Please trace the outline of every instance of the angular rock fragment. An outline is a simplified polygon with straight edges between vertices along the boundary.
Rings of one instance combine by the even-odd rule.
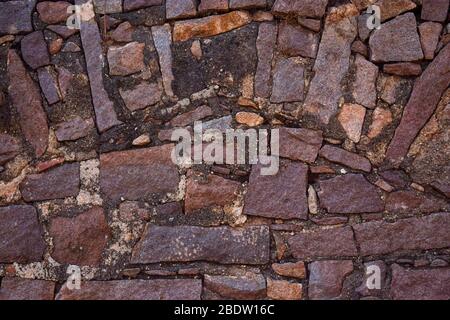
[[[353,261],[343,260],[341,261],[318,261],[314,262],[309,265],[310,278],[309,283],[309,298],[313,300],[325,300],[338,298],[341,294],[344,280],[353,270]]]
[[[304,97],[304,68],[296,57],[278,61],[274,69],[273,82],[273,88],[271,98],[271,102],[276,103],[290,102],[303,101]]]
[[[36,280],[16,278],[11,278],[7,277],[2,279],[0,291],[0,301],[7,301],[5,300],[15,301],[20,300],[25,301],[34,300],[32,301],[41,300],[53,300],[54,298],[55,282],[40,280]]]
[[[123,23],[122,23],[112,32],[111,37],[114,41],[119,42],[129,42],[133,41],[133,33],[135,29],[131,24],[131,23],[127,21]]]
[[[263,275],[249,272],[241,276],[219,276],[205,275],[204,282],[204,287],[209,290],[219,295],[225,299],[255,300],[264,298],[266,295],[266,282]]]
[[[294,1],[288,0],[276,0],[274,5],[272,9],[273,13],[277,15],[294,15],[298,16],[305,17],[321,18],[325,13],[326,8],[329,0],[298,0]]]
[[[51,73],[49,68],[41,68],[39,69],[38,70],[38,77],[40,86],[45,97],[50,105],[56,103],[60,101],[60,96],[58,84],[53,73]]]
[[[278,49],[283,53],[289,56],[300,56],[312,58],[316,58],[319,41],[318,35],[300,26],[292,25],[286,22],[282,22],[279,29],[278,40]]]
[[[38,3],[36,7],[37,11],[38,11],[40,20],[45,23],[50,24],[57,24],[62,22],[66,22],[71,14],[68,8],[71,4],[71,3],[64,1],[44,1]]]
[[[114,109],[114,103],[109,97],[103,82],[103,72],[102,67],[104,64],[103,50],[101,46],[102,41],[97,23],[94,16],[91,20],[82,22],[80,32],[87,68],[91,90],[91,94],[96,116],[96,123],[99,131],[103,132],[117,125],[121,124]],[[79,5],[85,4],[87,0],[76,0],[74,4]],[[86,12],[86,15],[93,16],[93,12]]]
[[[393,117],[391,111],[387,109],[384,109],[380,107],[375,109],[372,115],[372,122],[369,128],[369,131],[367,135],[370,139],[373,139],[380,135],[387,126],[392,123],[393,119]]]
[[[209,106],[203,105],[189,112],[180,115],[174,118],[170,121],[170,125],[174,127],[184,127],[197,121],[213,115],[213,111]]]
[[[439,42],[440,35],[443,28],[440,23],[428,22],[420,24],[419,28],[420,38],[424,55],[426,60],[433,60],[437,46]]]
[[[204,261],[215,262],[225,264],[249,264],[254,265],[269,263],[270,237],[269,228],[265,226],[258,226],[239,229],[224,227],[215,227],[209,228],[189,226],[170,227],[156,226],[149,224],[141,240],[134,248],[131,263],[187,262],[194,261]]]
[[[360,141],[363,126],[366,113],[366,109],[358,104],[344,104],[342,107],[338,117],[338,120],[341,125],[346,133],[349,139],[356,143]]]
[[[231,205],[236,198],[240,187],[240,183],[214,175],[208,175],[205,181],[200,181],[198,177],[190,176],[187,181],[186,185],[185,208],[187,214],[192,213],[200,209],[222,208],[227,205]]]
[[[390,294],[394,300],[446,300],[450,299],[450,268],[442,268],[419,270],[412,270],[406,269],[395,263],[392,267],[392,277]]]
[[[59,35],[63,38],[66,39],[79,32],[79,30],[77,29],[73,29],[66,27],[68,26],[56,25],[50,25],[46,28],[54,32]]]
[[[290,250],[296,259],[309,260],[324,257],[331,257],[336,258],[344,256],[355,256],[358,254],[353,236],[353,230],[349,227],[339,227],[337,228],[327,229],[315,231],[298,233],[294,236],[289,238],[288,242]]]
[[[351,50],[351,45],[356,37],[357,31],[355,15],[351,6],[341,6],[340,8],[346,13],[342,14],[337,13],[328,15],[322,37],[313,71],[315,75],[311,82],[309,90],[305,100],[305,109],[306,113],[319,117],[322,123],[327,125],[336,112],[338,108],[339,101],[343,93],[341,83],[349,70]],[[344,10],[348,8],[349,12]]]
[[[450,44],[444,47],[433,61],[427,68],[422,75],[415,83],[414,88],[409,101],[404,110],[402,119],[388,148],[386,155],[386,159],[397,166],[402,162],[408,151],[410,146],[419,132],[429,119],[435,110],[443,93],[450,86],[450,74],[448,61],[450,61]]]
[[[200,0],[200,5],[199,3],[198,9],[199,13],[204,13],[218,11],[226,11],[229,9],[228,0]]]
[[[360,247],[360,251],[363,256],[373,255],[388,254],[394,252],[401,252],[407,250],[423,250],[444,248],[450,246],[450,234],[448,231],[450,227],[450,213],[438,213],[423,217],[402,219],[392,223],[381,221],[376,221],[359,224],[354,226],[355,237],[357,242]]]
[[[276,263],[272,264],[272,269],[278,274],[286,277],[290,277],[302,279],[306,277],[306,270],[305,263],[301,261],[293,263]]]
[[[448,0],[422,0],[422,9],[421,18],[424,20],[443,22],[447,19],[450,1]]]
[[[248,9],[261,8],[265,8],[267,4],[267,0],[230,0],[230,9]]]
[[[267,280],[267,294],[268,298],[275,300],[300,300],[303,295],[303,289],[302,284],[298,283],[293,283],[288,281],[282,280],[273,280],[269,278]]]
[[[115,201],[123,198],[127,200],[143,200],[150,199],[153,194],[164,195],[167,193],[175,192],[178,186],[179,178],[177,167],[172,161],[171,156],[173,145],[164,145],[159,147],[102,154],[100,158],[100,184],[101,190],[106,196]]]
[[[383,68],[384,73],[392,74],[400,76],[417,76],[421,75],[422,71],[422,69],[420,65],[415,63],[394,63],[390,64],[385,64]]]
[[[286,161],[281,161],[279,170],[276,175],[261,175],[260,165],[254,165],[250,177],[248,190],[245,199],[244,214],[265,217],[287,219],[307,219],[308,210],[306,190],[307,192],[307,181],[308,167],[301,163]]]
[[[148,7],[161,5],[163,4],[163,0],[124,0],[123,5],[123,10],[126,12]]]
[[[145,68],[144,59],[144,52],[145,44],[136,42],[133,42],[121,47],[113,47],[109,48],[107,56],[108,58],[110,74],[117,76],[125,76],[133,74],[141,71]]]
[[[264,118],[259,115],[255,113],[249,112],[238,112],[236,115],[236,120],[239,124],[243,124],[249,127],[256,127],[262,125],[264,122]]]
[[[320,200],[320,204],[330,213],[363,213],[382,212],[384,209],[384,204],[377,191],[377,188],[370,183],[360,174],[347,174],[342,176],[336,177],[328,180],[320,181],[319,185],[321,190],[318,193]]]
[[[107,242],[110,237],[110,232],[103,209],[96,207],[80,214],[73,218],[57,217],[51,220],[48,231],[53,240],[54,249],[51,256],[60,263],[65,264],[69,264],[81,266],[98,266],[101,260],[101,256]]]
[[[180,41],[185,41],[195,37],[208,37],[224,33],[243,26],[251,22],[251,17],[248,12],[240,11],[235,11],[225,14],[184,21],[175,22],[173,32],[173,39],[175,42]]]
[[[285,127],[279,129],[280,145],[279,152],[279,156],[293,160],[297,160],[311,163],[315,162],[323,141],[322,133],[323,132],[300,128],[283,128]]]
[[[200,300],[202,291],[202,281],[197,279],[157,279],[155,280],[126,280],[104,281],[91,281],[83,282],[80,290],[70,290],[65,284],[56,297],[57,300]]]
[[[41,261],[46,247],[43,236],[43,230],[38,221],[38,214],[33,206],[23,206],[18,206],[0,207],[0,263],[28,263]]]
[[[33,31],[32,20],[32,12],[34,9],[37,0],[22,0],[20,1],[4,1],[0,2],[0,34],[17,34],[25,32],[29,32]]]
[[[371,109],[375,108],[377,99],[376,83],[378,75],[378,67],[372,63],[368,61],[363,57],[361,55],[357,55],[355,60],[356,72],[355,76],[355,80],[353,84],[353,96],[356,102],[357,103]]]
[[[154,105],[160,101],[162,94],[162,89],[158,83],[147,83],[143,82],[132,89],[128,90],[119,89],[120,94],[126,106],[130,111],[134,111],[142,109]]]
[[[47,49],[47,45],[45,41],[43,33],[40,31],[36,31],[32,33],[25,36],[21,41],[21,48],[22,56],[24,60],[31,68],[36,69],[44,66],[50,64],[50,58]]]
[[[15,138],[11,136],[6,134],[0,133],[0,165],[4,164],[10,160],[14,159],[19,153],[21,150],[21,146],[18,140]]]
[[[122,0],[93,0],[94,4],[95,12],[98,13],[103,14],[118,13],[122,12]]]
[[[43,108],[41,95],[39,89],[26,70],[24,65],[17,53],[13,50],[8,50],[8,57],[9,95],[13,103],[19,114],[22,131],[26,139],[34,149],[36,156],[39,157],[45,153],[48,145],[48,137],[49,133],[46,115]]]
[[[196,1],[192,0],[166,0],[166,18],[169,19],[178,19],[194,17],[196,14]]]
[[[416,61],[424,58],[417,29],[416,19],[413,13],[407,13],[381,25],[381,29],[373,32],[370,38],[369,43],[371,51],[371,60],[377,62],[405,62]]]
[[[450,210],[450,204],[447,203],[447,201],[433,196],[421,194],[417,193],[413,191],[398,191],[389,194],[386,199],[386,211],[393,213],[405,214],[416,213],[429,213]]]
[[[413,1],[409,0],[398,0],[394,1],[390,0],[379,0],[374,4],[380,7],[381,13],[381,21],[383,22],[387,20],[397,16],[407,11],[415,9],[417,5]]]
[[[159,58],[160,68],[162,76],[164,88],[166,95],[170,96],[174,96],[172,87],[172,83],[174,79],[172,68],[172,53],[171,49],[172,41],[172,36],[170,24],[166,24],[162,26],[156,26],[152,27],[152,35],[154,42]]]
[[[277,39],[277,25],[275,24],[266,22],[260,24],[256,43],[258,59],[257,69],[255,75],[255,95],[259,97],[268,98],[271,93],[271,82],[272,78],[271,74],[272,62]]]
[[[322,157],[332,162],[338,163],[349,167],[356,170],[362,170],[360,171],[370,172],[372,168],[370,161],[364,157],[354,153],[345,150],[340,148],[329,145],[326,145],[320,150],[319,155]]]
[[[86,119],[82,119],[82,118],[78,116],[70,120],[62,123],[57,126],[55,133],[58,141],[62,142],[63,141],[74,141],[87,136],[95,128],[94,121],[90,118]]]
[[[19,186],[24,200],[28,202],[45,200],[60,199],[77,196],[79,192],[80,182],[80,166],[76,163],[66,164],[46,172],[39,174],[28,175]]]

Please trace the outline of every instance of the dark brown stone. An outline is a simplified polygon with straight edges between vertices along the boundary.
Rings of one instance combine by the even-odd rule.
[[[56,297],[57,300],[200,300],[202,289],[202,281],[195,279],[157,279],[155,280],[133,280],[111,281],[91,281],[83,282],[81,286],[81,290],[70,290],[64,285]]]
[[[50,59],[48,51],[46,42],[42,31],[36,31],[25,36],[21,41],[21,50],[22,56],[24,60],[31,68],[36,69],[50,64]]]
[[[209,175],[204,179],[195,176],[191,172],[186,184],[185,209],[187,214],[192,213],[198,210],[203,209],[222,208],[227,205],[231,205],[236,200],[241,184],[238,182],[227,179],[214,175]]]
[[[245,228],[215,227],[208,228],[191,226],[168,227],[162,226],[156,226],[149,224],[141,240],[134,248],[131,263],[146,263],[205,261],[226,264],[248,264],[255,265],[268,263],[270,256],[269,252],[270,248],[270,235],[269,228],[265,226],[258,226]]]
[[[191,111],[177,116],[170,121],[170,125],[174,127],[184,127],[194,122],[210,116],[214,114],[213,113],[212,109],[208,106],[204,105],[199,107],[198,107]]]
[[[361,105],[367,108],[373,109],[376,107],[377,97],[376,84],[378,76],[379,71],[377,66],[370,62],[360,55],[357,55],[354,64],[356,68],[355,79],[352,85],[352,94],[354,98],[356,103]]]
[[[287,219],[307,219],[308,212],[307,197],[306,193],[307,189],[307,185],[308,167],[304,164],[296,162],[285,161],[281,161],[278,173],[275,175],[261,175],[261,165],[254,165],[250,177],[248,190],[245,199],[244,214],[265,217]]]
[[[36,156],[39,157],[43,155],[47,149],[49,132],[47,122],[47,118],[42,105],[42,100],[40,92],[36,84],[31,78],[18,54],[13,50],[9,50],[8,57],[9,95],[19,114],[22,131],[27,141],[31,144],[34,149]]]
[[[79,30],[75,29],[68,28],[67,26],[57,25],[50,25],[46,28],[56,33],[65,39],[66,39],[79,32]]]
[[[422,9],[421,18],[424,20],[429,20],[434,21],[445,22],[447,18],[449,7],[450,0],[422,0]]]
[[[354,226],[355,238],[360,247],[360,253],[364,256],[373,255],[386,254],[398,251],[411,250],[423,250],[443,248],[450,246],[450,234],[448,231],[450,227],[450,213],[439,213],[419,218],[412,218],[402,219],[392,223],[381,221],[376,221],[360,224]]]
[[[378,62],[405,62],[416,61],[424,58],[417,29],[416,19],[413,13],[407,13],[396,18],[381,25],[381,29],[373,32],[370,38],[369,43],[371,51],[371,60]]]
[[[28,175],[19,186],[25,201],[29,202],[46,200],[59,199],[77,196],[79,192],[80,178],[80,167],[78,163],[73,163],[69,164],[66,164],[46,172],[45,173]]]
[[[304,68],[301,62],[298,58],[290,58],[286,59],[282,59],[276,63],[273,73],[273,85],[272,94],[270,100],[274,103],[292,102],[303,101],[304,97]]]
[[[429,195],[419,193],[412,191],[398,191],[388,194],[386,201],[386,206],[385,210],[391,213],[401,213],[405,214],[416,213],[425,213],[440,212],[450,210],[450,204],[446,200],[442,199]]]
[[[30,206],[11,206],[7,207],[0,207],[0,263],[28,263],[41,261],[46,247],[43,236],[43,230],[38,221],[38,215],[34,207]]]
[[[320,18],[324,16],[328,2],[328,0],[298,0],[294,1],[290,0],[276,0],[276,1],[272,9],[273,13],[280,15],[294,15],[303,17],[307,17]]]
[[[328,180],[320,181],[320,190],[318,193],[320,200],[320,204],[330,213],[372,213],[384,211],[384,204],[375,186],[368,182],[364,176],[360,174],[347,174],[342,176],[336,177]]]
[[[18,140],[15,138],[9,135],[0,133],[0,165],[4,164],[10,160],[14,159],[19,153],[21,150],[21,146]]]
[[[326,145],[320,150],[319,155],[322,157],[332,162],[338,163],[346,166],[356,170],[362,170],[360,171],[370,172],[372,168],[370,161],[364,157],[354,153],[345,150],[340,148],[329,145]]]
[[[268,5],[266,0],[230,0],[230,9],[249,9],[260,8],[264,8]]]
[[[410,63],[407,62],[403,63],[399,63],[385,64],[382,70],[386,73],[401,76],[417,76],[421,75],[422,71],[422,69],[420,65],[415,63]]]
[[[29,32],[33,31],[32,20],[32,12],[35,6],[36,0],[24,0],[20,1],[4,1],[0,2],[0,34],[16,34],[25,32]]]
[[[450,268],[442,268],[419,270],[414,270],[406,269],[395,263],[392,267],[392,273],[391,288],[390,292],[392,299],[397,300],[450,300]]]
[[[312,58],[316,58],[319,42],[319,38],[317,34],[304,28],[300,26],[292,25],[284,21],[281,24],[279,28],[278,41],[278,49],[286,55],[291,57],[296,56],[300,56]]]
[[[65,122],[58,125],[55,133],[58,141],[74,141],[87,136],[95,127],[94,122],[91,118],[87,119],[83,119],[77,116],[73,119]]]
[[[96,116],[96,123],[99,131],[103,132],[117,125],[121,124],[114,109],[114,103],[109,97],[103,82],[103,71],[101,67],[105,64],[104,59],[102,46],[101,45],[102,41],[97,23],[95,19],[90,19],[92,20],[82,22],[80,32],[87,68],[91,90],[91,94]],[[86,0],[77,0],[74,2],[78,5],[84,4]]]
[[[39,14],[39,17],[42,22],[49,24],[55,24],[63,22],[66,22],[70,15],[71,15],[70,10],[68,13],[68,7],[72,4],[65,1],[44,1],[38,3],[36,7]]]
[[[385,158],[397,166],[402,162],[415,138],[419,132],[428,121],[435,110],[443,93],[450,86],[450,67],[448,63],[450,60],[450,43],[440,51],[440,52],[423,73],[421,77],[415,82],[414,88],[410,98],[404,110],[402,119],[388,148]]]
[[[274,272],[282,276],[303,279],[306,277],[306,270],[305,263],[301,261],[293,263],[276,263],[272,264],[272,268]]]
[[[196,1],[192,0],[166,0],[166,18],[169,19],[178,19],[194,17],[196,14]]]
[[[24,300],[53,300],[54,297],[55,283],[50,281],[36,280],[16,278],[5,278],[1,280],[0,297],[0,301],[11,300],[11,301]]]
[[[100,264],[103,251],[110,237],[110,231],[102,208],[96,207],[80,214],[73,218],[57,217],[51,220],[49,227],[49,234],[53,239],[54,249],[51,256],[58,262],[64,264],[71,264],[81,266],[96,266]]]
[[[260,24],[256,44],[258,59],[257,67],[255,75],[255,95],[259,97],[268,98],[271,93],[271,84],[272,78],[271,73],[272,65],[272,61],[276,44],[278,28],[276,24],[267,22]]]
[[[293,160],[298,160],[310,163],[315,162],[319,151],[322,145],[323,139],[321,131],[316,131],[300,128],[279,128],[280,146],[279,153],[281,157],[287,158]]]
[[[431,183],[431,186],[438,191],[447,197],[450,198],[450,183],[440,182],[442,181],[435,181]]]
[[[163,4],[163,0],[124,0],[123,5],[123,9],[125,12],[130,11],[136,10],[152,6],[156,6],[161,5]]]
[[[309,281],[309,291],[308,289],[309,298],[313,300],[326,300],[338,298],[341,294],[344,280],[353,270],[353,262],[344,260],[342,261],[317,261],[310,264],[309,267],[310,276]]]
[[[198,9],[199,13],[204,13],[218,11],[227,11],[229,7],[228,4],[228,0],[200,0],[200,5],[199,3]]]
[[[48,104],[54,104],[60,101],[60,97],[58,85],[54,75],[50,72],[49,68],[42,68],[38,69],[38,77],[40,86],[44,95],[47,100]]]
[[[353,235],[352,229],[349,227],[339,227],[337,228],[327,229],[315,231],[298,233],[294,236],[289,238],[288,243],[293,256],[297,259],[308,260],[312,260],[323,257],[336,258],[344,256],[355,256],[358,254]]]
[[[265,298],[266,294],[266,282],[264,276],[260,274],[255,274],[249,272],[242,276],[219,276],[205,275],[204,280],[204,287],[209,290],[221,296],[222,298],[227,299],[253,300]]]
[[[171,159],[172,144],[152,148],[126,151],[102,154],[100,158],[100,183],[101,191],[108,197],[113,200],[118,200],[122,198],[129,200],[145,200],[156,194],[161,195],[176,192],[179,181],[178,169]]]

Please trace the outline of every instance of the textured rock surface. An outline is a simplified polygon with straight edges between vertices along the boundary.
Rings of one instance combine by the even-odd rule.
[[[205,275],[204,284],[205,288],[217,294],[226,299],[235,299],[252,300],[264,298],[266,295],[266,282],[264,276],[257,274],[248,273],[243,276],[217,276]]]
[[[338,163],[349,167],[353,169],[367,172],[371,172],[371,165],[370,161],[363,157],[340,148],[331,146],[330,145],[326,145],[320,150],[319,155],[322,157],[332,162]]]
[[[55,283],[50,281],[36,280],[13,278],[3,278],[0,289],[0,301],[3,300],[17,301],[18,300],[53,300],[54,298]]]
[[[314,262],[309,265],[310,278],[309,293],[310,298],[314,300],[324,300],[337,298],[341,295],[343,281],[347,275],[349,275],[353,270],[353,265],[352,261],[342,260],[344,261],[320,261]]]
[[[323,142],[322,132],[299,128],[279,128],[280,140],[280,144],[279,153],[281,157],[288,158],[292,160],[298,160],[310,163],[313,163],[316,159]]]
[[[282,60],[277,63],[274,70],[273,79],[273,89],[271,97],[271,102],[276,103],[289,102],[302,101],[304,96],[304,71],[303,67],[296,58],[289,58],[291,59]]]
[[[30,32],[33,30],[32,23],[31,14],[35,6],[36,0],[24,0],[20,1],[4,1],[0,2],[0,34],[16,34],[24,32]]]

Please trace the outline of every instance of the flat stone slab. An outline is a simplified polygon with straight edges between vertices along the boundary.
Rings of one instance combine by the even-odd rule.
[[[2,280],[0,291],[0,301],[35,300],[53,300],[54,298],[55,282],[41,280],[37,280],[5,277]]]
[[[33,31],[32,23],[32,19],[31,15],[36,3],[36,0],[23,0],[19,1],[4,1],[0,2],[0,35],[5,34],[16,34]]]

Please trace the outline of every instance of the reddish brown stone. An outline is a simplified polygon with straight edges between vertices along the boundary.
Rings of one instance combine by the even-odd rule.
[[[91,118],[87,119],[83,119],[77,116],[73,119],[57,125],[57,129],[55,133],[58,141],[74,141],[87,136],[95,127],[94,122]]]
[[[250,177],[248,190],[245,199],[244,214],[265,217],[287,219],[307,219],[308,210],[306,190],[307,192],[307,183],[308,167],[301,163],[286,161],[281,161],[279,171],[276,175],[261,175],[261,165],[254,165]]]
[[[194,122],[210,116],[214,114],[213,113],[212,109],[208,106],[204,105],[199,107],[198,107],[191,111],[177,116],[170,121],[170,125],[174,127],[184,127]]]
[[[130,11],[137,10],[143,8],[154,6],[162,5],[163,4],[163,0],[124,0],[123,5],[123,9],[125,12]]]
[[[282,280],[273,280],[267,277],[267,294],[268,298],[275,300],[301,300],[303,293],[303,289],[302,284],[298,283],[293,283],[288,281]]]
[[[356,170],[362,170],[360,171],[370,172],[372,167],[370,161],[364,157],[354,153],[352,153],[343,149],[329,145],[326,145],[320,150],[319,155],[322,157],[332,162],[338,163],[349,167]]]
[[[63,22],[66,22],[71,14],[68,8],[71,4],[71,3],[64,1],[44,1],[38,3],[36,7],[39,14],[39,17],[42,22],[49,24],[55,24]]]
[[[58,25],[50,25],[46,28],[54,32],[63,38],[66,39],[79,32],[79,30],[75,29],[71,29],[66,26]]]
[[[391,288],[390,292],[392,299],[397,300],[450,300],[450,268],[442,268],[419,270],[412,270],[406,269],[395,263],[392,267],[392,273]]]
[[[112,39],[117,42],[129,42],[133,41],[133,34],[135,30],[135,29],[131,24],[130,22],[126,21],[118,26],[112,33],[111,36]]]
[[[321,20],[304,18],[299,17],[298,20],[297,20],[300,25],[306,28],[316,32],[320,32],[321,28]]]
[[[355,65],[356,69],[355,80],[352,86],[352,93],[354,98],[357,103],[371,109],[375,108],[377,100],[376,82],[378,77],[378,67],[361,56],[357,55],[355,59]]]
[[[446,183],[441,181],[435,181],[431,183],[431,186],[438,191],[447,197],[450,198],[450,183]]]
[[[54,296],[55,284],[54,282],[39,280],[35,280],[15,278],[5,278],[1,280],[0,296],[0,300],[53,300]]]
[[[260,274],[255,274],[249,272],[242,276],[217,276],[205,275],[204,280],[204,288],[220,295],[222,298],[227,299],[253,300],[265,298],[266,294],[266,282],[264,276]]]
[[[56,297],[57,300],[200,300],[202,289],[202,281],[195,279],[157,279],[155,280],[133,280],[111,281],[91,281],[83,282],[81,286],[81,290],[70,290],[64,285]]]
[[[448,0],[423,0],[422,3],[422,10],[421,17],[423,20],[427,20],[443,22],[447,19],[450,1]]]
[[[300,26],[292,25],[286,22],[282,22],[279,28],[278,41],[278,49],[283,53],[288,56],[300,56],[312,58],[316,58],[319,41],[319,38],[317,34],[306,29]]]
[[[416,19],[413,13],[407,13],[396,18],[381,25],[381,30],[375,30],[370,38],[369,43],[371,50],[371,60],[378,62],[407,62],[419,60],[423,59],[423,54],[417,29]]]
[[[321,190],[318,193],[321,205],[330,213],[365,213],[380,212],[384,210],[384,204],[377,191],[377,188],[370,183],[360,174],[347,174],[342,176],[336,177],[328,180],[320,181],[319,185]]]
[[[344,280],[353,270],[353,262],[344,260],[342,261],[320,261],[314,262],[309,265],[310,278],[309,279],[309,291],[308,289],[309,298],[313,300],[332,299],[338,298],[341,294]]]
[[[65,160],[64,157],[58,157],[60,158],[56,158],[46,161],[40,162],[36,164],[36,170],[40,173],[59,165],[63,164]]]
[[[383,22],[387,20],[397,16],[404,12],[412,10],[416,8],[416,4],[413,1],[409,0],[398,0],[394,1],[388,0],[380,0],[376,1],[375,5],[379,6],[381,11],[381,21]]]
[[[345,256],[357,256],[357,250],[353,237],[353,233],[351,227],[338,227],[340,228],[327,229],[310,232],[305,232],[299,233],[288,239],[289,246],[293,256],[297,259],[307,259],[309,260],[322,257],[328,257],[335,258]]]
[[[78,163],[69,163],[46,172],[45,173],[28,175],[19,186],[25,201],[29,202],[46,200],[59,199],[77,196],[79,192],[80,178],[80,167]]]
[[[410,180],[408,176],[402,171],[398,170],[387,170],[389,171],[384,171],[379,173],[381,177],[391,185],[396,188],[398,189],[402,189],[407,188],[410,184]]]
[[[4,164],[10,160],[14,159],[16,155],[18,155],[21,150],[21,146],[18,140],[15,138],[9,135],[0,133],[0,165]]]
[[[450,204],[448,204],[446,200],[435,197],[434,196],[417,193],[413,191],[397,191],[389,194],[386,199],[386,206],[385,210],[391,213],[402,213],[407,214],[416,212],[419,213],[429,213],[450,210]]]
[[[160,85],[156,83],[149,84],[144,82],[129,90],[125,90],[119,89],[120,94],[126,106],[130,111],[134,111],[142,109],[154,105],[160,101],[162,93],[162,89]]]
[[[385,64],[382,70],[386,73],[401,76],[417,76],[421,75],[422,71],[422,69],[420,65],[415,63],[395,63],[391,64]]]
[[[58,262],[64,264],[72,264],[82,266],[96,266],[100,263],[102,253],[110,237],[110,232],[103,209],[96,207],[78,215],[74,218],[58,217],[51,220],[49,228],[49,234],[53,239],[54,249],[51,256]]]
[[[402,162],[408,151],[410,146],[419,132],[428,121],[434,112],[443,93],[450,86],[450,72],[448,72],[450,57],[450,43],[442,49],[438,55],[415,83],[414,88],[409,101],[404,110],[402,119],[388,148],[385,158],[397,166]]]
[[[364,42],[357,40],[358,41],[354,41],[351,47],[351,51],[355,53],[358,53],[363,56],[367,58],[369,54],[369,52],[368,48]]]
[[[32,33],[25,36],[21,41],[21,50],[22,56],[24,60],[31,68],[36,69],[43,66],[50,64],[50,58],[48,52],[46,43],[42,31],[36,31]]]
[[[279,153],[281,157],[287,158],[293,160],[298,160],[310,163],[313,163],[316,159],[320,148],[321,148],[323,140],[321,131],[316,131],[300,128],[279,128],[280,146]]]
[[[44,95],[47,100],[48,104],[54,104],[60,101],[60,95],[58,86],[57,81],[55,78],[54,74],[52,74],[49,68],[42,68],[38,69],[38,77],[40,86]]]
[[[425,22],[419,26],[420,38],[425,59],[430,60],[434,58],[435,53],[443,27],[440,23],[429,22]]]
[[[264,8],[268,5],[267,4],[266,0],[230,0],[230,9],[249,9],[260,8]]]
[[[304,97],[304,68],[301,62],[298,58],[291,58],[287,59],[282,59],[276,63],[273,73],[273,85],[272,94],[270,100],[274,103],[292,102],[303,101]]]
[[[117,76],[125,76],[133,74],[144,70],[145,66],[144,61],[144,52],[145,44],[136,42],[133,42],[121,47],[110,47],[107,54],[109,65],[110,74]]]
[[[276,263],[272,264],[272,268],[275,272],[276,273],[282,276],[297,278],[302,279],[306,277],[306,272],[305,263],[301,261],[293,263]]]
[[[419,218],[412,218],[402,219],[392,223],[381,221],[377,221],[360,224],[354,226],[355,236],[360,248],[361,254],[365,256],[372,255],[386,254],[398,251],[411,250],[423,250],[443,248],[450,246],[450,234],[448,231],[450,227],[450,213],[439,213]]]
[[[202,181],[202,179],[191,174],[188,179],[186,185],[185,210],[187,214],[192,213],[198,210],[203,209],[222,207],[222,208],[227,205],[231,205],[236,198],[240,187],[240,183],[235,181],[230,180],[214,175],[208,175],[205,180]]]
[[[224,11],[228,10],[229,6],[228,5],[228,0],[200,0],[200,3],[198,9],[199,13],[204,13],[218,11]]]
[[[294,1],[288,0],[276,0],[276,1],[272,9],[273,13],[279,15],[294,15],[304,17],[308,17],[321,18],[325,13],[326,8],[329,0],[298,0]]]
[[[177,19],[194,17],[196,14],[196,1],[192,0],[166,0],[166,18],[169,19]]]
[[[141,241],[134,247],[131,263],[146,263],[203,261],[214,262],[225,264],[252,264],[250,265],[267,264],[269,261],[270,239],[269,227],[264,226],[259,226],[243,228],[217,227],[208,228],[191,226],[168,227],[160,226],[156,226],[148,224]]]
[[[43,237],[43,230],[39,223],[37,213],[34,207],[30,206],[11,206],[7,207],[0,207],[0,263],[28,263],[41,261],[46,247]]]
[[[122,198],[129,200],[145,200],[156,194],[161,195],[176,191],[179,181],[178,169],[171,159],[172,144],[145,149],[125,151],[102,154],[100,158],[100,186],[103,193],[112,200],[118,200]]]
[[[8,66],[9,88],[9,95],[19,114],[22,131],[27,141],[31,144],[34,149],[36,156],[39,157],[43,155],[47,149],[49,132],[46,115],[43,108],[41,95],[39,89],[26,70],[24,65],[17,53],[13,50],[8,50]]]
[[[0,34],[17,34],[25,32],[29,32],[33,31],[32,20],[32,14],[35,5],[35,1],[27,1],[23,0],[21,1],[4,1],[0,2]]]
[[[379,260],[375,261],[372,261],[364,263],[364,269],[365,273],[360,286],[355,290],[363,296],[380,296],[382,293],[382,289],[386,286],[387,280],[386,282],[387,268],[388,268],[386,264],[383,260]],[[381,288],[375,288],[371,287],[369,288],[368,284],[372,284],[373,278],[370,277],[373,275],[373,271],[369,272],[369,267],[378,267],[380,271],[380,282]]]
[[[271,73],[273,57],[277,39],[277,32],[278,28],[276,24],[266,22],[260,24],[256,45],[258,58],[258,62],[255,77],[255,95],[259,97],[268,98],[271,93],[271,83],[272,77]]]

